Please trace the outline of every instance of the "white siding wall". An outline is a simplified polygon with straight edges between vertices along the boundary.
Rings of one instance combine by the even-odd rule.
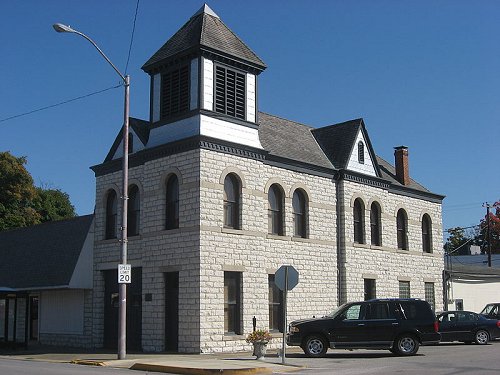
[[[456,309],[455,302],[458,298],[463,300],[463,309],[480,313],[480,311],[485,307],[487,303],[497,302],[500,300],[498,292],[500,289],[500,278],[489,281],[481,280],[453,280],[449,292],[448,310],[452,310]]]
[[[256,76],[247,72],[246,77],[246,120],[250,122],[256,122]]]
[[[214,107],[214,80],[213,76],[214,72],[213,62],[203,57],[202,58],[202,77],[203,81],[202,90],[203,90],[202,95],[202,108],[208,110],[213,111]]]
[[[60,291],[41,291],[39,304],[40,324],[40,333],[77,334],[82,334],[84,330],[84,290],[62,290]]]
[[[259,139],[258,129],[252,128],[234,123],[213,118],[205,115],[200,115],[200,134],[215,138],[253,147],[263,149]]]
[[[370,156],[366,141],[363,136],[362,131],[360,130],[354,143],[354,147],[350,156],[348,164],[347,169],[372,176],[376,176],[375,167],[374,169],[374,164]],[[359,163],[358,158],[358,144],[361,140],[364,145],[364,164]]]

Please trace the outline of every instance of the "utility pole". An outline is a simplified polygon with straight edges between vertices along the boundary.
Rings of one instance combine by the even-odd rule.
[[[487,245],[488,263],[488,267],[491,267],[491,239],[490,220],[490,207],[489,203],[485,202],[482,207],[486,207],[487,227]]]

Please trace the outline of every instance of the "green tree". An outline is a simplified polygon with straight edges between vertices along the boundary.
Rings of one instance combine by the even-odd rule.
[[[67,194],[55,189],[48,189],[38,188],[34,186],[33,179],[25,167],[27,160],[25,157],[15,157],[9,151],[0,153],[0,230],[20,227],[24,227],[48,221],[74,217],[75,213]]]
[[[444,246],[445,251],[449,254],[453,253],[456,255],[462,255],[467,254],[468,250],[468,246],[464,245],[472,239],[467,236],[464,229],[459,227],[454,228],[448,229],[449,236]]]
[[[34,206],[40,217],[41,222],[61,220],[71,218],[75,216],[74,208],[70,201],[68,194],[58,189],[45,189],[38,187],[36,189],[37,193],[37,197],[34,201]]]

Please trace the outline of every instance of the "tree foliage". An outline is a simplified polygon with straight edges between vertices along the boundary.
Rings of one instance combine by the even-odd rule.
[[[496,201],[492,206],[489,213],[489,221],[487,215],[481,220],[480,225],[481,241],[481,245],[482,253],[487,253],[488,249],[488,221],[490,231],[489,238],[491,241],[491,254],[500,254],[500,201]]]
[[[465,230],[459,227],[455,227],[457,228],[452,228],[448,230],[449,236],[447,241],[444,246],[446,253],[455,253],[455,255],[461,254],[460,249],[466,247],[464,246],[470,239],[465,236]]]
[[[70,218],[75,216],[74,208],[71,203],[67,194],[57,189],[44,189],[39,187],[35,187],[32,177],[25,167],[27,160],[25,157],[15,157],[9,152],[0,152],[0,230],[28,226],[48,221]]]
[[[448,229],[449,236],[444,246],[445,251],[448,253],[452,253],[455,255],[465,255],[469,254],[469,245],[478,245],[481,249],[481,251],[484,255],[488,250],[488,216],[486,215],[475,228],[464,229],[459,227]],[[500,201],[494,203],[491,207],[489,215],[489,222],[491,246],[491,254],[500,254]]]

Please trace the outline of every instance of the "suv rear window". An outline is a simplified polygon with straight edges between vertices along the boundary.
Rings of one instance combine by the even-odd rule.
[[[400,312],[403,319],[409,320],[424,319],[432,319],[432,312],[429,306],[424,303],[420,303],[415,301],[402,301],[399,303],[401,308]]]

